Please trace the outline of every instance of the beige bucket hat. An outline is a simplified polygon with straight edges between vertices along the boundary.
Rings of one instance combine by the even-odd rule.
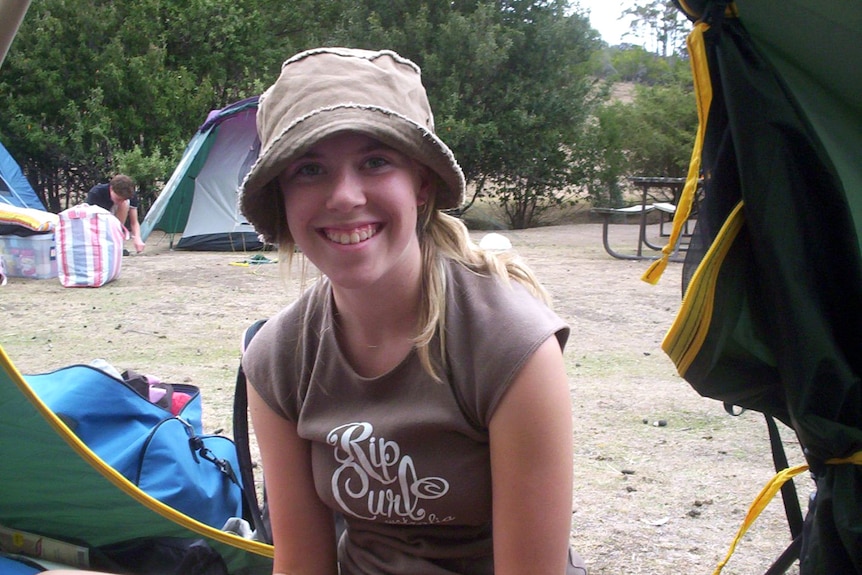
[[[360,132],[376,139],[406,154],[430,168],[438,177],[435,206],[440,209],[456,208],[463,200],[465,182],[463,173],[450,149],[435,134],[433,116],[417,65],[391,51],[374,51],[340,48],[321,48],[300,53],[283,63],[280,78],[260,97],[257,115],[257,128],[262,151],[241,185],[240,207],[247,219],[268,242],[276,242],[279,229],[284,227],[282,202],[276,178],[286,166],[322,139],[340,132]]]

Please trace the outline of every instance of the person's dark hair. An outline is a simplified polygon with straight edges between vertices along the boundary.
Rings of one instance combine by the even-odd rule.
[[[109,184],[112,191],[122,198],[127,199],[131,198],[135,190],[135,185],[133,180],[128,176],[121,174],[117,174],[110,180]]]

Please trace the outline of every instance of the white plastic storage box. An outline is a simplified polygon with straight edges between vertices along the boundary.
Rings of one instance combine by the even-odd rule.
[[[0,257],[4,260],[7,276],[12,277],[22,277],[36,279],[56,278],[58,274],[55,239],[54,233],[38,234],[24,237],[12,235],[0,235]]]

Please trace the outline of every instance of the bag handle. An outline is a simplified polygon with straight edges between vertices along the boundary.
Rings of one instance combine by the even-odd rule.
[[[222,474],[233,483],[239,487],[242,488],[231,463],[226,459],[218,458],[205,444],[202,437],[195,435],[189,438],[189,446],[195,461],[199,457],[213,464],[218,470]]]
[[[253,467],[250,450],[249,437],[247,380],[241,362],[237,372],[233,411],[233,422],[234,440],[236,447],[244,496],[243,514],[245,519],[252,523],[259,539],[268,544],[272,544],[272,536],[269,528],[264,520],[255,489]],[[244,352],[249,343],[267,320],[263,319],[257,321],[247,328],[243,337],[242,351]]]

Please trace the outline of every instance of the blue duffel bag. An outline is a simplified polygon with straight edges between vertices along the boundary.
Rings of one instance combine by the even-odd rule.
[[[127,381],[115,377],[96,367],[81,364],[65,367],[49,373],[23,376],[42,401],[101,459],[153,498],[202,523],[220,530],[231,517],[242,517],[243,491],[237,472],[238,467],[235,443],[229,437],[202,434],[201,395],[197,387],[184,384],[163,384],[168,402],[154,403]],[[171,396],[182,401],[170,401]]]

